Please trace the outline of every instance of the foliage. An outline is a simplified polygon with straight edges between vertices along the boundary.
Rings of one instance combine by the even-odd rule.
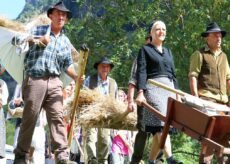
[[[6,144],[13,145],[14,139],[15,125],[15,119],[9,119],[7,120],[6,121]],[[3,108],[4,109],[4,113],[6,116],[8,106],[6,104]]]
[[[184,134],[180,132],[178,132],[178,133],[174,135],[173,134],[171,139],[173,144],[172,149],[173,147],[173,153],[176,159],[180,160],[178,161],[183,161],[183,163],[189,164],[198,163],[198,160],[200,147],[199,143],[195,140],[194,140],[189,137],[188,137]]]
[[[203,45],[203,41],[199,34],[204,31],[207,24],[212,21],[217,21],[221,27],[226,28],[230,26],[227,22],[230,16],[228,15],[227,10],[230,5],[230,1],[218,0],[213,0],[209,3],[204,0],[195,1],[177,0],[170,1],[168,0],[144,0],[140,1],[134,0],[124,1],[120,0],[110,1],[102,0],[104,1],[89,1],[76,2],[82,12],[82,19],[72,19],[67,28],[71,39],[71,40],[78,49],[82,43],[87,43],[90,49],[91,53],[88,64],[87,69],[88,74],[96,71],[92,69],[93,63],[101,56],[108,55],[115,64],[115,67],[111,74],[118,82],[119,86],[126,88],[132,62],[134,58],[138,53],[138,49],[144,44],[148,26],[153,19],[161,19],[167,24],[167,38],[165,42],[165,45],[171,48],[174,55],[177,74],[181,89],[189,92],[188,82],[189,58],[192,53]],[[229,39],[227,36],[223,45],[223,49],[228,53],[230,44],[229,43]]]
[[[94,73],[93,64],[97,60],[102,56],[107,55],[114,62],[115,66],[110,75],[117,80],[119,87],[127,88],[127,84],[133,59],[138,53],[139,48],[145,43],[145,38],[147,34],[148,25],[154,19],[161,19],[166,23],[167,29],[167,37],[164,45],[168,47],[172,50],[178,78],[181,90],[189,92],[188,78],[189,62],[190,55],[197,49],[204,45],[203,40],[199,34],[204,31],[208,23],[215,21],[224,29],[230,29],[229,21],[230,17],[229,13],[230,1],[224,0],[199,0],[195,1],[189,0],[127,0],[129,1],[117,0],[110,1],[106,0],[77,0],[76,3],[81,14],[79,18],[75,18],[70,21],[66,28],[69,37],[74,46],[79,49],[81,44],[86,43],[90,49],[90,55],[87,67],[86,74]],[[179,152],[187,152],[199,154],[199,144],[190,138],[180,133],[172,138],[173,145],[173,149],[177,158],[188,163],[197,163],[197,159]],[[39,4],[36,8],[30,5],[25,6],[27,10],[21,20],[26,20],[33,12],[38,13],[45,8],[43,4],[49,5],[55,0],[40,0]],[[224,38],[223,45],[223,50],[230,55],[230,39],[228,35]]]
[[[167,37],[165,42],[165,46],[170,47],[173,53],[176,67],[177,75],[181,89],[189,93],[188,79],[189,63],[190,55],[197,49],[204,45],[203,39],[200,35],[205,29],[207,24],[215,20],[224,29],[229,29],[229,24],[227,21],[229,18],[227,11],[230,6],[230,1],[218,0],[211,0],[208,4],[206,0],[193,1],[189,0],[153,0],[155,1],[147,0],[137,1],[133,0],[125,1],[120,0],[110,1],[96,1],[85,1],[85,3],[81,3],[82,8],[86,8],[87,12],[83,15],[82,19],[72,20],[68,26],[69,36],[76,47],[80,47],[83,42],[87,43],[91,51],[91,56],[90,56],[87,68],[88,75],[96,70],[91,69],[93,64],[100,56],[107,55],[115,63],[115,67],[111,73],[111,74],[117,81],[120,87],[126,88],[130,72],[132,62],[134,58],[138,53],[138,49],[144,44],[148,26],[153,19],[161,19],[167,24]],[[176,157],[185,163],[198,163],[198,156],[200,147],[198,142],[182,134],[175,135],[172,140],[173,146],[173,150]],[[229,37],[225,37],[223,45],[223,48],[228,55],[229,53],[230,43]]]

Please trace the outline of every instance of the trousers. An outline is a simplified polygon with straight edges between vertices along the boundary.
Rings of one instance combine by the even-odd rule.
[[[109,145],[109,139],[110,131],[109,129],[97,128],[91,128],[86,130],[86,140],[85,144],[88,160],[87,158],[88,164],[106,164],[108,163]]]
[[[33,134],[35,128],[36,122],[39,116],[39,114],[42,108],[46,111],[46,115],[48,124],[51,134],[51,143],[57,159],[68,159],[67,131],[64,125],[63,114],[63,102],[62,87],[62,83],[59,78],[54,76],[50,76],[38,78],[27,76],[23,82],[22,87],[22,93],[23,99],[25,104],[22,119],[22,123],[20,129],[17,145],[14,151],[15,155],[15,160],[17,160],[17,157],[24,156],[28,156]]]

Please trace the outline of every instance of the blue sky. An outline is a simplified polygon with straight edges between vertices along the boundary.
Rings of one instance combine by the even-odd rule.
[[[1,4],[0,5],[0,15],[3,16],[4,16],[10,19],[14,19],[17,18],[17,17],[20,13],[24,7],[25,3],[25,0],[0,0]]]

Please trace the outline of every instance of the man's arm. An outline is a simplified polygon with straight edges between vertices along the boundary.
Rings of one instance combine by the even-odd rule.
[[[197,81],[197,78],[194,76],[190,76],[189,79],[190,88],[191,92],[192,95],[198,97]]]
[[[70,65],[67,69],[66,71],[67,75],[68,75],[75,81],[77,81],[78,76],[77,75],[73,65]]]
[[[190,60],[189,77],[189,82],[191,94],[197,97],[199,96],[198,93],[198,82],[197,77],[198,77],[201,70],[202,62],[203,62],[202,55],[199,51],[196,51],[191,55]]]

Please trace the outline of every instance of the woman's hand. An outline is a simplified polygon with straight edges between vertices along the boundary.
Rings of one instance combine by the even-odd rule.
[[[143,90],[139,90],[138,93],[136,100],[137,105],[141,106],[142,102],[145,102],[146,100],[143,93]]]
[[[135,104],[133,100],[132,101],[128,101],[128,105],[127,109],[129,112],[133,112],[135,108]]]

